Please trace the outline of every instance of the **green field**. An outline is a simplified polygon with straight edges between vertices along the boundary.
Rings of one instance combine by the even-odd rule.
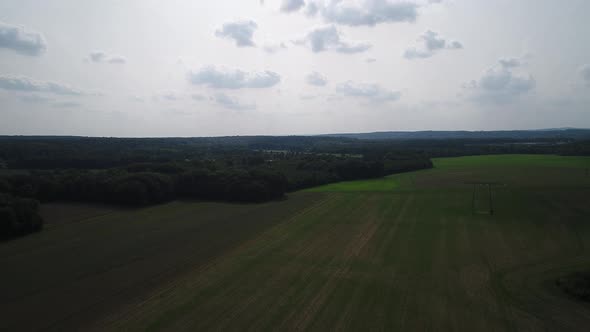
[[[555,285],[555,279],[575,271],[590,270],[590,158],[572,157],[512,155],[435,159],[435,169],[395,175],[383,179],[332,184],[292,194],[284,201],[254,205],[178,202],[137,210],[97,209],[84,214],[79,206],[72,208],[81,219],[57,224],[36,235],[0,244],[1,330],[65,330],[79,328],[86,330],[191,331],[295,330],[464,331],[585,331],[590,324],[590,305],[567,297]],[[496,182],[492,190],[494,216],[474,211],[472,206],[489,209],[489,197],[471,182]],[[48,207],[52,216],[66,216],[69,206]]]

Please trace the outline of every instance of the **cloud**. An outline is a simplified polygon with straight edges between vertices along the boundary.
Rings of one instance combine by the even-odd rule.
[[[337,85],[336,91],[341,94],[346,96],[355,97],[359,97],[367,99],[373,102],[382,102],[397,101],[401,96],[401,92],[386,89],[377,84],[355,83],[350,81]]]
[[[216,93],[212,98],[213,101],[222,107],[234,110],[251,110],[256,109],[256,104],[244,104],[240,102],[237,98],[227,95],[223,93]]]
[[[479,102],[487,103],[500,104],[509,103],[531,91],[535,88],[536,82],[532,75],[523,72],[515,73],[513,69],[518,67],[512,61],[506,62],[505,59],[500,59],[497,65],[489,69],[477,80],[473,80],[463,86],[469,93],[469,98]]]
[[[127,62],[126,58],[118,55],[110,55],[102,51],[94,51],[89,54],[88,58],[91,62],[96,63],[103,63],[103,62],[111,64],[124,64]]]
[[[308,4],[306,11],[308,15],[312,16],[318,13],[328,22],[351,26],[374,26],[381,23],[406,22],[413,22],[417,19],[419,6],[416,2],[408,1],[374,0],[317,0]]]
[[[105,53],[101,51],[94,51],[89,54],[89,58],[91,61],[96,63],[103,62],[106,57],[107,57]]]
[[[268,88],[277,85],[281,80],[280,75],[272,71],[256,72],[248,73],[240,70],[218,69],[213,66],[208,66],[194,72],[193,71],[189,72],[188,78],[189,82],[195,85],[204,85],[211,88],[224,89],[258,88]]]
[[[373,46],[367,43],[347,41],[343,40],[341,35],[334,25],[327,26],[319,27],[311,31],[302,39],[295,41],[295,44],[302,45],[306,45],[315,53],[326,51],[332,51],[347,54],[357,53],[366,51]]]
[[[316,99],[319,96],[315,95],[301,95],[298,97],[302,100],[306,100],[304,101]]]
[[[263,48],[264,51],[270,54],[273,54],[278,52],[282,50],[286,50],[287,49],[287,45],[283,42],[279,43],[272,43],[266,44]]]
[[[281,6],[280,8],[282,12],[292,12],[300,10],[304,5],[305,7],[305,2],[302,0],[282,0]]]
[[[309,85],[318,86],[326,86],[328,82],[326,77],[317,72],[312,72],[306,76],[306,81]]]
[[[34,104],[48,104],[55,108],[69,108],[80,107],[83,105],[77,102],[71,101],[56,101],[56,99],[48,97],[35,94],[25,95],[18,98],[23,102]]]
[[[174,102],[182,100],[186,97],[186,95],[182,93],[173,91],[169,91],[163,90],[165,91],[160,91],[155,93],[151,96],[151,100],[154,102]]]
[[[589,86],[590,86],[590,65],[588,64],[584,64],[586,65],[581,66],[579,70],[579,74],[583,81]]]
[[[502,58],[498,60],[498,61],[501,66],[506,69],[515,68],[522,66],[524,63],[522,59],[516,58]]]
[[[46,50],[47,46],[44,38],[40,33],[36,32],[28,31],[23,27],[11,25],[0,21],[0,48],[9,49],[22,55],[35,56],[39,56]]]
[[[182,99],[179,95],[173,92],[165,92],[167,93],[163,93],[159,96],[163,99],[167,101],[176,101]]]
[[[204,95],[198,94],[193,94],[192,93],[191,98],[196,101],[201,101],[206,100],[206,97]]]
[[[111,64],[125,64],[127,62],[126,58],[125,58],[121,56],[115,56],[111,58],[107,61]]]
[[[72,108],[81,107],[82,105],[82,104],[75,102],[65,101],[67,102],[58,102],[52,103],[52,106],[56,108]]]
[[[237,47],[254,47],[255,45],[252,39],[255,31],[258,27],[254,21],[249,20],[247,21],[237,21],[223,24],[222,28],[217,30],[215,33],[216,36],[220,38],[225,38],[234,40]]]
[[[451,50],[462,49],[463,45],[457,41],[448,40],[442,37],[440,37],[438,33],[428,30],[422,35],[418,38],[419,45],[414,47],[409,48],[405,51],[404,56],[407,59],[412,59],[427,58],[435,55],[438,51],[443,50]]]
[[[319,11],[319,8],[317,4],[313,2],[309,2],[311,3],[308,3],[305,10],[305,14],[310,17],[316,16]]]
[[[365,61],[368,63],[373,63],[377,61],[375,58],[367,58]]]
[[[47,81],[38,81],[22,76],[0,76],[0,89],[15,91],[30,92],[39,92],[50,93],[60,95],[64,95],[79,96],[88,94],[89,93],[59,83]]]
[[[43,96],[42,96],[35,94],[29,94],[31,95],[26,95],[22,96],[19,98],[22,102],[38,104],[41,103],[45,103],[53,101],[55,99]]]

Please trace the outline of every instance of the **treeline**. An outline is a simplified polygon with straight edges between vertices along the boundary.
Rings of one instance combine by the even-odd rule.
[[[102,169],[125,166],[134,163],[152,162],[159,163],[188,160],[227,159],[242,155],[248,155],[257,150],[280,150],[301,152],[313,150],[317,147],[337,145],[350,140],[339,138],[250,136],[186,138],[109,138],[87,137],[0,136],[0,169],[3,165],[9,168],[16,169]]]
[[[390,159],[390,155],[378,159],[368,160],[361,158],[346,158],[327,155],[309,155],[293,160],[289,160],[281,162],[284,174],[288,177],[289,190],[297,190],[334,182],[382,177],[386,175],[429,168],[433,167],[432,161],[427,158],[421,158],[417,157],[410,159]]]
[[[563,155],[578,156],[590,156],[590,141],[578,141],[569,144],[565,144],[561,148],[561,152],[559,153]]]
[[[294,155],[286,159],[264,159],[265,154],[255,153],[250,156],[213,161],[207,161],[156,163],[135,163],[122,167],[103,170],[79,170],[75,169],[35,170],[0,177],[0,191],[16,197],[35,199],[42,202],[59,201],[73,201],[94,202],[138,206],[157,204],[180,198],[236,202],[259,202],[282,198],[286,192],[338,181],[375,178],[390,174],[433,167],[432,162],[427,158],[404,159],[391,159],[390,155],[377,160],[367,160],[360,158],[329,155]],[[269,154],[267,158],[277,155]]]
[[[34,232],[41,230],[43,226],[43,220],[39,214],[39,202],[33,199],[16,197],[4,193],[0,193],[0,239],[4,239]]]
[[[255,151],[276,153],[275,159],[285,159],[298,154],[323,154],[360,155],[369,161],[375,156],[380,158],[389,153],[409,159],[488,154],[509,154],[513,153],[546,154],[590,155],[590,141],[579,140],[569,137],[518,139],[519,138],[471,139],[410,139],[364,140],[338,137],[298,136],[273,137],[269,136],[248,136],[201,138],[102,138],[80,137],[22,137],[0,136],[0,168],[25,169],[105,169],[124,166],[135,163],[164,163],[181,161],[208,160],[227,160],[252,156]]]
[[[135,172],[124,169],[111,169],[98,171],[74,170],[61,170],[37,172],[7,176],[2,179],[4,191],[17,196],[37,199],[43,202],[58,201],[75,201],[94,202],[138,206],[162,203],[178,198],[193,198],[207,200],[250,202],[258,202],[281,198],[286,191],[287,183],[283,175],[274,171],[261,169],[249,170],[230,169],[220,170],[196,169],[169,174],[141,171]]]
[[[569,155],[590,155],[590,141],[580,141],[564,138],[562,139],[535,139],[529,140],[507,139],[452,139],[374,140],[360,140],[327,145],[320,147],[315,147],[311,152],[320,153],[358,154],[368,157],[373,155],[380,156],[390,153],[400,156],[422,156],[427,158],[465,156],[470,155],[511,154],[546,154]]]
[[[234,168],[212,169],[201,168],[188,170],[171,164],[157,165],[150,167],[134,165],[124,169],[94,170],[77,170],[34,171],[27,174],[14,174],[0,179],[0,191],[18,197],[36,199],[43,202],[60,201],[73,201],[94,202],[138,206],[157,204],[180,198],[237,202],[259,202],[282,198],[286,192],[338,181],[373,178],[377,178],[389,174],[432,167],[430,160],[378,161],[367,161],[352,159],[338,160],[313,159],[307,158],[290,170],[288,166],[282,171],[267,166],[249,169]],[[274,167],[280,168],[281,164]]]

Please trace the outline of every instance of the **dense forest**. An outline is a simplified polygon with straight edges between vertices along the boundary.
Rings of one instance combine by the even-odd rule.
[[[433,167],[431,157],[507,153],[544,153],[590,155],[590,143],[569,138],[527,140],[501,139],[389,140],[364,140],[336,137],[269,137],[263,136],[203,138],[148,138],[142,139],[67,137],[6,137],[0,137],[0,236],[12,236],[40,230],[43,222],[38,214],[39,202],[64,201],[96,202],[123,205],[142,206],[161,203],[176,199],[189,199],[243,202],[260,202],[283,198],[286,192],[339,181],[381,177],[390,174]]]
[[[44,222],[39,214],[39,202],[33,199],[16,197],[4,193],[0,193],[0,239],[2,239],[34,232],[41,230]]]

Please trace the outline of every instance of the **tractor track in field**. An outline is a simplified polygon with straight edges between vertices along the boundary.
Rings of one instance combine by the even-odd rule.
[[[590,259],[582,252],[574,256],[568,255],[559,255],[555,257],[540,260],[526,264],[514,266],[496,271],[491,277],[492,286],[504,300],[517,309],[541,322],[545,322],[560,330],[570,330],[572,318],[559,321],[555,317],[555,312],[563,312],[558,304],[567,301],[575,303],[564,294],[549,294],[542,284],[551,276],[556,277],[560,275],[560,271],[566,271],[580,269],[587,269],[590,265]],[[586,307],[581,315],[585,316],[584,322],[590,320],[590,308]],[[518,280],[519,291],[514,291],[508,285]],[[553,301],[557,304],[552,305]]]
[[[563,293],[558,296],[554,294],[550,295],[535,277],[546,276],[539,279],[546,280],[548,276],[555,275],[559,271],[568,270],[575,267],[586,270],[590,265],[590,258],[586,257],[586,252],[584,242],[581,238],[579,232],[570,228],[571,238],[575,239],[575,248],[573,253],[569,252],[546,257],[533,259],[529,263],[506,267],[495,271],[490,275],[490,282],[499,297],[503,299],[516,309],[536,319],[538,323],[545,322],[560,330],[569,330],[572,324],[567,323],[569,319],[558,321],[553,314],[546,312],[561,311],[558,305],[550,305],[555,301],[569,300]],[[570,211],[549,200],[548,204],[561,211],[558,216],[568,215]],[[517,291],[511,290],[509,286],[509,280],[517,279],[522,288]],[[585,321],[590,320],[590,308],[585,308],[581,315],[585,316]],[[558,218],[560,227],[565,227],[565,222]],[[525,292],[527,301],[524,301],[522,297]],[[513,326],[513,330],[518,330],[517,326]],[[556,248],[557,244],[549,247]]]
[[[190,256],[186,256],[185,262],[180,270],[174,268],[169,271],[162,272],[162,274],[170,272],[176,275],[174,271],[178,271],[182,272],[181,276],[170,280],[166,280],[166,283],[144,295],[137,298],[115,312],[106,315],[91,323],[86,325],[86,329],[99,331],[108,328],[115,328],[130,319],[138,319],[142,314],[143,309],[150,312],[149,306],[153,307],[155,303],[161,304],[164,299],[169,295],[180,288],[193,287],[195,280],[202,284],[211,281],[204,278],[195,278],[189,279],[181,277],[190,274],[203,275],[208,271],[218,269],[225,256],[235,252],[240,252],[251,245],[251,240],[247,240],[233,248],[222,255],[215,257],[204,264],[202,264],[190,272],[186,270],[186,264],[190,262]],[[312,209],[317,208],[328,201],[329,196],[323,195],[323,199],[300,211],[286,220],[288,222],[303,214],[307,213]]]
[[[328,297],[338,285],[338,281],[346,277],[351,268],[350,263],[354,258],[358,257],[358,255],[375,233],[377,226],[376,217],[373,213],[366,217],[364,222],[363,227],[344,249],[342,257],[338,259],[337,264],[339,265],[330,275],[327,281],[305,307],[299,318],[293,319],[296,323],[292,328],[296,331],[302,331],[306,329],[314,317],[325,302]],[[369,196],[372,198],[363,203],[368,204],[372,201],[376,200],[376,196]]]
[[[321,237],[323,241],[306,245],[303,243],[293,255],[292,260],[295,261],[304,257],[308,257],[313,256],[313,252],[320,251],[331,242],[330,237],[334,238],[334,237],[338,236],[337,230],[333,228],[334,229],[329,230],[329,235],[324,233]],[[258,292],[246,299],[232,308],[225,311],[224,316],[224,321],[227,323],[231,323],[236,318],[245,312],[254,304],[261,300],[267,295],[262,292]],[[299,274],[302,272],[306,272],[305,266],[299,266],[299,270],[295,270],[287,263],[282,266],[272,275],[270,279],[265,280],[264,285],[265,289],[275,289],[284,281],[294,274]],[[224,323],[216,327],[224,330]],[[260,253],[267,251],[267,248],[261,248]],[[227,295],[220,294],[219,298],[226,298]],[[274,243],[279,242],[283,242],[275,239]],[[306,275],[310,276],[313,274],[309,273]]]
[[[175,299],[174,292],[184,289],[204,288],[216,281],[207,277],[207,273],[220,273],[223,268],[223,263],[226,257],[246,252],[256,245],[263,243],[263,250],[267,250],[273,243],[269,241],[270,236],[275,235],[274,230],[278,227],[283,227],[292,223],[302,216],[312,213],[321,208],[333,200],[333,195],[321,195],[322,199],[314,204],[291,216],[286,220],[259,235],[255,238],[247,240],[223,255],[218,257],[190,272],[183,277],[177,278],[160,287],[148,295],[143,297],[141,302],[131,304],[116,314],[108,316],[95,324],[95,330],[102,330],[108,326],[115,327],[129,319],[137,320],[141,319],[142,313],[153,312],[156,316],[162,314],[153,311],[145,306],[153,307],[156,303],[160,304],[163,299],[168,303],[175,303]],[[279,232],[280,236],[277,240],[284,240],[289,234]],[[260,238],[267,239],[260,242]]]

